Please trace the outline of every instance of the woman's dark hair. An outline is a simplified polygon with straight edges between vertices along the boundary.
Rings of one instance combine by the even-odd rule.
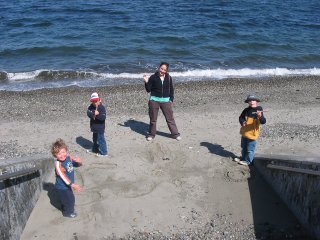
[[[165,62],[161,62],[159,66],[166,65],[168,71],[169,67],[169,63]]]

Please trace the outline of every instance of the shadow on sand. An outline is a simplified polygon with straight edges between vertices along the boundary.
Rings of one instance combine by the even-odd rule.
[[[58,194],[53,183],[48,182],[44,182],[43,185],[43,190],[46,191],[47,191],[47,196],[48,196],[50,200],[50,204],[54,207],[59,210],[61,210],[62,207],[59,199]]]
[[[123,123],[122,125],[120,122],[118,125],[124,127],[128,127],[133,131],[144,136],[146,136],[148,132],[149,126],[150,125],[144,122],[140,121],[139,121],[132,119],[130,119]],[[171,134],[159,131],[157,131],[156,134],[160,136],[171,138]]]
[[[304,229],[293,214],[277,194],[265,180],[254,165],[248,167],[246,166],[234,165],[235,170],[230,169],[231,172],[235,171],[236,172],[247,173],[242,177],[248,176],[247,179],[251,202],[254,231],[257,239],[312,239]],[[214,144],[207,142],[201,142],[200,146],[207,147],[210,152],[211,153],[222,157],[231,158],[237,157],[235,154],[227,150],[222,146],[218,144]],[[242,169],[235,169],[240,168]]]
[[[200,145],[201,146],[207,147],[210,152],[216,155],[218,155],[222,157],[229,157],[233,158],[237,156],[233,153],[227,150],[225,150],[225,148],[218,144],[214,144],[207,142],[201,142]]]
[[[93,143],[92,141],[85,138],[81,136],[80,136],[76,138],[76,143],[85,149],[90,150],[92,147]]]
[[[266,239],[312,239],[304,229],[296,218],[286,205],[266,181],[254,165],[249,167],[250,176],[247,180],[250,194],[252,209],[254,225],[255,234],[257,238]]]

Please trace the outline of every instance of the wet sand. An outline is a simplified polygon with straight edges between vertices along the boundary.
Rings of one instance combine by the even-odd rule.
[[[171,237],[178,239],[238,239],[301,238],[305,233],[292,214],[264,181],[255,169],[241,166],[232,161],[232,157],[240,154],[240,141],[238,116],[247,105],[243,101],[248,93],[255,92],[262,100],[261,104],[266,111],[267,124],[262,128],[262,134],[258,141],[257,152],[262,153],[309,155],[317,155],[320,143],[320,121],[318,117],[320,110],[320,77],[293,77],[258,80],[247,80],[235,79],[207,82],[192,82],[176,85],[174,112],[177,124],[183,139],[179,142],[170,137],[163,115],[159,113],[157,137],[151,143],[144,140],[148,127],[147,104],[148,96],[142,85],[97,88],[76,88],[46,89],[27,92],[0,92],[0,106],[4,114],[0,121],[1,126],[0,159],[37,154],[49,155],[51,143],[58,137],[63,138],[69,146],[71,155],[83,158],[84,166],[76,170],[76,179],[83,187],[85,191],[76,194],[76,209],[79,215],[76,219],[67,219],[62,217],[53,187],[54,178],[45,184],[43,192],[31,216],[21,239],[99,239],[114,238],[149,239],[167,239]],[[108,113],[106,135],[110,153],[108,158],[98,158],[85,152],[91,145],[91,133],[89,129],[89,120],[86,116],[89,96],[95,90],[101,94]]]

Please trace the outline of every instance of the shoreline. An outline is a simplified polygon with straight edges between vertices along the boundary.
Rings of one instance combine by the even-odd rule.
[[[317,90],[320,86],[320,76],[308,76],[306,77],[278,77],[263,79],[229,79],[206,81],[200,81],[180,83],[175,83],[175,108],[179,111],[188,111],[188,107],[204,105],[211,103],[219,105],[242,104],[244,99],[248,94],[253,92],[261,97],[263,104],[274,103],[278,103],[281,108],[284,100],[289,105],[295,102],[303,100],[307,103],[313,104],[320,101],[320,94]],[[123,113],[141,114],[145,112],[146,104],[148,96],[141,81],[141,84],[98,87],[78,87],[74,86],[61,88],[48,88],[29,91],[0,91],[0,109],[9,109],[10,113],[7,117],[9,121],[17,118],[21,120],[34,120],[32,116],[28,114],[29,108],[33,114],[36,108],[40,109],[39,114],[46,117],[53,116],[59,116],[58,111],[62,106],[73,114],[77,113],[82,114],[83,107],[88,105],[89,101],[89,97],[92,92],[97,91],[101,94],[105,104],[109,107],[108,113],[116,115]]]

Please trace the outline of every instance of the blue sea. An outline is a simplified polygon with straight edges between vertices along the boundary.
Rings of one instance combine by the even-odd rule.
[[[160,61],[170,62],[170,72],[176,82],[210,80],[214,81],[229,78],[266,78],[274,76],[293,76],[320,75],[320,0],[294,0],[290,1],[268,0],[196,0],[151,0],[147,1],[137,0],[132,1],[116,0],[77,0],[59,1],[37,0],[1,0],[0,5],[0,90],[23,91],[44,88],[54,88],[70,86],[90,87],[142,83],[142,74],[155,72]]]

